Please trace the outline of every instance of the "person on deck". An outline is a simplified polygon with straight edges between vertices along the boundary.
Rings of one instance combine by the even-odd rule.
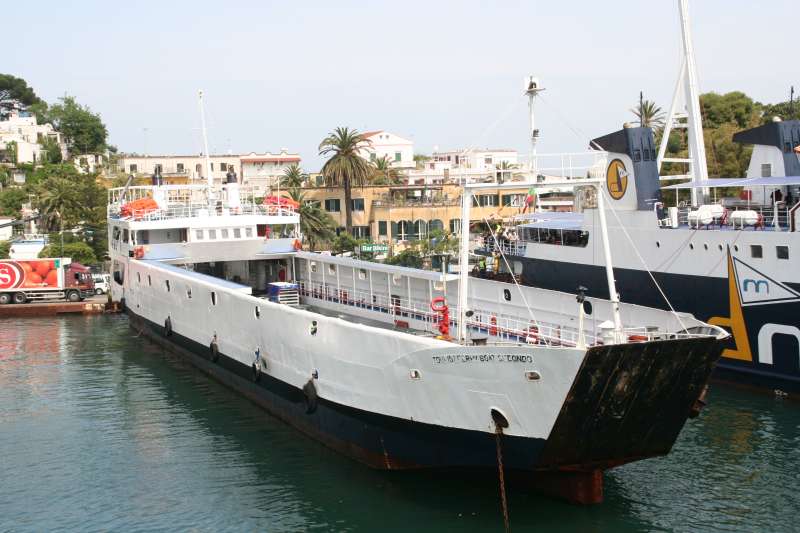
[[[486,276],[487,265],[485,256],[482,256],[479,261],[478,265],[479,269],[479,277],[481,278],[485,278]]]

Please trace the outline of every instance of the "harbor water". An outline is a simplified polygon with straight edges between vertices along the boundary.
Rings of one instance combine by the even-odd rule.
[[[310,440],[168,352],[137,336],[123,315],[0,320],[0,531],[479,531],[502,531],[497,476],[370,470]],[[709,405],[699,418],[689,421],[670,456],[626,465],[606,473],[606,503],[580,508],[543,497],[522,485],[508,486],[511,528],[516,531],[731,531],[797,531],[800,505],[800,405],[767,395],[716,385],[710,390]]]

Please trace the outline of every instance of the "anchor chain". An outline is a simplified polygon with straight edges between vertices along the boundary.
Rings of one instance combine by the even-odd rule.
[[[509,516],[506,493],[505,487],[504,472],[501,443],[501,437],[503,433],[503,429],[499,424],[495,423],[496,450],[499,478],[500,492],[505,532],[510,533]]]

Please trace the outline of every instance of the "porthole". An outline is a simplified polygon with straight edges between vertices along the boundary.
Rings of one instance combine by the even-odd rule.
[[[192,298],[192,291],[191,287],[187,286],[186,292],[187,294],[187,298],[190,299]]]
[[[689,246],[690,250],[693,250],[694,248],[694,247],[693,243],[690,243]]]
[[[418,380],[421,378],[421,374],[419,370],[417,369],[411,369],[410,372],[410,378],[413,380]]]
[[[148,277],[148,285],[151,286],[152,286],[152,282],[151,277],[148,273],[147,279]]]
[[[257,305],[255,308],[255,315],[256,319],[259,319],[260,317],[260,309]]]
[[[139,272],[137,272],[137,283],[141,284],[141,276]]]
[[[584,300],[583,305],[583,309],[585,314],[587,315],[591,315],[593,310],[592,303],[588,300]]]
[[[739,247],[738,245],[734,245],[734,251],[737,252],[739,251]]]
[[[511,291],[508,289],[504,289],[503,292],[503,296],[506,301],[511,301]]]
[[[703,244],[705,250],[708,250],[709,248],[708,244],[706,243]]]
[[[722,244],[718,244],[718,248],[720,252],[721,251],[723,250],[723,246]]]
[[[656,247],[659,248],[660,248],[660,242],[658,241],[656,241]]]
[[[216,295],[215,291],[211,291],[210,295],[211,299],[211,303],[215,306],[217,302]]]
[[[165,280],[165,285],[167,292],[171,292],[170,280]]]

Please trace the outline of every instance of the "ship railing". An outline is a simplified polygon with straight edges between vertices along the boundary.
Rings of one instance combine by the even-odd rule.
[[[519,344],[573,347],[578,346],[581,334],[586,346],[604,345],[604,333],[594,334],[587,330],[581,332],[575,327],[558,323],[529,319],[480,308],[471,308],[473,314],[466,324],[473,333],[486,334],[489,344]],[[300,280],[300,294],[303,298],[320,300],[346,307],[351,307],[384,314],[397,325],[405,323],[405,327],[437,334],[440,314],[432,310],[429,302],[417,299],[409,299],[396,295],[376,294],[372,292],[328,283]],[[711,331],[688,332],[666,332],[657,327],[647,326],[623,327],[622,334],[624,342],[644,342],[658,340],[701,337],[717,334]],[[455,304],[449,311],[451,333],[456,331],[459,312]]]
[[[739,230],[747,228],[762,228],[786,231],[790,228],[791,212],[791,207],[779,202],[777,206],[750,205],[738,204],[715,204],[723,206],[724,214],[714,218],[710,224],[699,223],[689,215],[698,208],[684,207],[678,207],[678,221],[680,226],[688,226],[699,229],[709,229],[726,227]],[[753,211],[761,216],[760,222],[755,225],[743,225],[730,216],[737,211]],[[668,228],[670,226],[665,223],[662,227]]]
[[[414,320],[414,329],[438,334],[439,314],[431,309],[430,302],[400,297],[396,295],[376,294],[368,291],[343,287],[328,283],[301,280],[299,283],[301,296],[388,315],[396,324]],[[578,329],[560,324],[530,320],[478,308],[472,308],[473,314],[467,323],[470,329],[487,335],[493,342],[505,342],[573,347],[578,343]],[[459,314],[457,305],[449,309],[451,331],[455,333]],[[599,342],[595,335],[584,332],[585,342],[590,345]]]
[[[155,221],[185,218],[204,218],[218,216],[229,216],[254,215],[280,217],[285,216],[289,217],[298,215],[297,211],[289,206],[269,206],[254,204],[243,204],[237,207],[224,207],[210,208],[206,202],[199,204],[172,204],[164,208],[150,209],[133,209],[123,216],[120,208],[114,209],[109,206],[109,218],[126,220],[145,221]]]

